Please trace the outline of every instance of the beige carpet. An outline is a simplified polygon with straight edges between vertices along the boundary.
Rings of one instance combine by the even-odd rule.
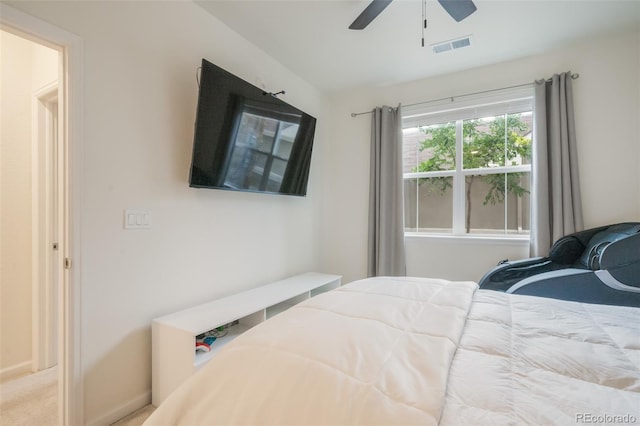
[[[0,425],[5,426],[54,426],[58,424],[57,411],[58,390],[57,385],[57,367],[49,369],[0,384]]]
[[[0,384],[0,425],[5,426],[58,426],[58,408],[57,367],[53,368],[22,377]],[[155,409],[152,405],[148,405],[116,422],[113,426],[140,426]]]
[[[152,405],[148,405],[144,407],[124,418],[113,424],[113,426],[140,426],[151,414],[155,409]]]

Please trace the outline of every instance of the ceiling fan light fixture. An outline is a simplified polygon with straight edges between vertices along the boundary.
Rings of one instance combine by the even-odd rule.
[[[352,30],[362,30],[368,26],[393,0],[372,0],[369,4],[348,28]],[[437,0],[444,9],[455,21],[459,22],[475,12],[477,8],[472,0]],[[424,8],[426,1],[423,1],[423,20],[425,19],[424,14]],[[425,29],[426,27],[426,19],[425,21]]]

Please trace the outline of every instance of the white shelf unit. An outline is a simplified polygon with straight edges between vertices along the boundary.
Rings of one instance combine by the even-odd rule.
[[[226,344],[250,328],[304,300],[326,291],[339,287],[341,283],[341,276],[310,272],[265,285],[164,316],[153,320],[152,325],[152,404],[157,406],[186,379],[205,364]],[[226,335],[213,341],[210,352],[195,352],[196,336],[237,320],[239,324],[229,327]]]

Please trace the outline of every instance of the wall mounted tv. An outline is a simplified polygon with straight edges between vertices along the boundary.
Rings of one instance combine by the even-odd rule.
[[[213,64],[203,58],[202,63],[191,168],[189,181],[190,187],[273,193],[302,196],[306,195],[316,119],[272,95]]]

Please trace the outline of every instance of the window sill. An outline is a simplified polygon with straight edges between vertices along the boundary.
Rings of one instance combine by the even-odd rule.
[[[405,232],[405,240],[412,240],[416,241],[421,240],[426,240],[446,242],[454,242],[474,244],[490,244],[513,245],[522,246],[529,245],[530,241],[530,235],[488,235],[484,234],[472,235],[433,234]]]

